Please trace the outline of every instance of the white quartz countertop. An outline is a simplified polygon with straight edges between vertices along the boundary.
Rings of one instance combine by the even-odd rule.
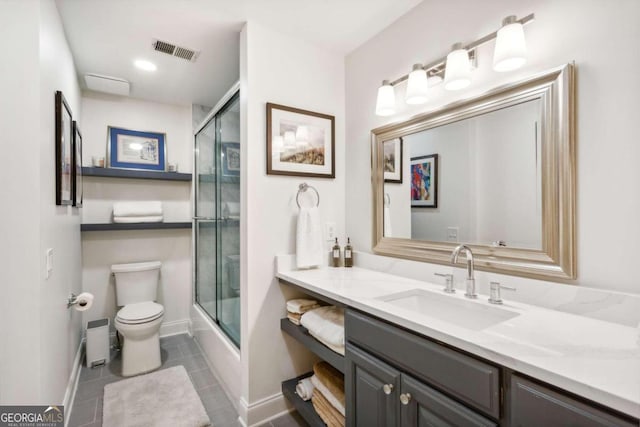
[[[519,372],[526,374],[634,417],[640,418],[640,342],[637,329],[617,324],[520,303],[508,301],[508,294],[503,295],[505,302],[501,307],[513,317],[479,330],[473,330],[442,319],[436,314],[400,307],[382,300],[386,296],[420,288],[427,297],[433,295],[434,299],[455,298],[454,304],[478,304],[478,311],[488,306],[487,297],[481,294],[477,300],[469,300],[459,291],[451,296],[442,292],[442,286],[361,268],[324,268],[318,269],[277,271],[278,278],[421,334],[438,340]],[[459,315],[463,321],[466,311],[461,309]]]

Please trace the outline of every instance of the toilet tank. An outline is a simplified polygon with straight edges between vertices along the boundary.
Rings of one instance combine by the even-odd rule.
[[[158,260],[149,262],[122,264],[111,265],[111,270],[114,274],[115,278],[117,306],[122,306],[139,302],[156,301],[159,275],[161,264]]]

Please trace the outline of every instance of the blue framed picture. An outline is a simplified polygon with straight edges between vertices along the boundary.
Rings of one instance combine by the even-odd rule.
[[[108,126],[108,151],[107,156],[109,168],[146,170],[153,171],[166,171],[166,135],[163,133],[138,131]]]
[[[222,172],[223,176],[240,176],[240,144],[233,142],[221,142],[222,152]]]

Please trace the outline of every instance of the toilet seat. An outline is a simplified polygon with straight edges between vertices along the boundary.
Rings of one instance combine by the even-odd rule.
[[[121,323],[131,325],[147,323],[151,322],[163,316],[164,312],[164,307],[160,304],[150,301],[146,302],[131,304],[125,306],[119,310],[116,316],[116,320]]]

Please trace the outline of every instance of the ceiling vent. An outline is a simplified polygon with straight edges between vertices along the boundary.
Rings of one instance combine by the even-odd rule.
[[[194,63],[201,52],[195,50],[183,47],[164,41],[154,39],[152,45],[155,51],[163,53],[183,59]]]

